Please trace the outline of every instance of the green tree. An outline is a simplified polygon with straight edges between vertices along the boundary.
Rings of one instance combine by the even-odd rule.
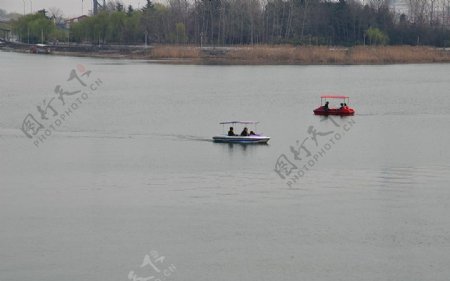
[[[127,16],[125,12],[121,11],[115,11],[117,12],[113,12],[109,15],[108,24],[107,36],[106,39],[110,42],[123,43],[123,42],[125,38],[126,22]]]
[[[43,43],[48,42],[51,34],[55,31],[56,27],[53,21],[46,17],[45,13],[39,12],[38,13],[26,15],[21,17],[13,22],[13,29],[15,33],[19,35],[20,42],[38,43],[42,42]]]
[[[176,26],[176,40],[175,42],[179,44],[180,43],[186,43],[187,41],[186,29],[184,24],[182,23],[177,23]]]
[[[379,29],[378,28],[374,28],[370,27],[366,32],[367,38],[369,39],[369,43],[371,44],[380,45],[378,44],[384,45],[388,43],[389,39],[389,37]]]

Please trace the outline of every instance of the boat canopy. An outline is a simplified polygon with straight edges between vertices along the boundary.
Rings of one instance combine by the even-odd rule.
[[[349,98],[348,96],[334,95],[322,95],[321,98],[337,99],[345,99]]]
[[[260,122],[256,121],[224,121],[226,122],[222,122],[218,123],[223,125],[226,124],[257,124]]]

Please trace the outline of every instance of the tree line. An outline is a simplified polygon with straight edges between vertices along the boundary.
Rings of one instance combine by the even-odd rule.
[[[68,36],[71,42],[110,43],[129,44],[158,43],[212,45],[255,44],[341,45],[348,46],[363,44],[393,44],[448,46],[450,42],[450,0],[407,0],[407,12],[400,14],[392,9],[387,0],[200,0],[168,0],[166,4],[157,3],[147,0],[144,7],[137,9],[131,6],[126,7],[118,0],[110,2],[97,14],[71,24]],[[25,30],[18,19],[16,30],[23,35]]]
[[[43,10],[36,12],[37,13],[20,16],[16,19],[12,20],[12,28],[14,32],[18,37],[19,41],[30,44],[35,43],[43,43],[51,41],[62,40],[62,41],[67,40],[67,34],[64,30],[57,28],[56,23],[53,19],[47,16],[47,11]]]

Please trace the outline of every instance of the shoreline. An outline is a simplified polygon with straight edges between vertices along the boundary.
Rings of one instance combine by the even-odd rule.
[[[70,46],[62,45],[53,46],[49,45],[51,51],[50,55],[100,58],[111,59],[144,60],[149,62],[169,64],[222,65],[378,65],[401,64],[444,63],[450,63],[450,49],[425,46],[367,46],[343,47],[309,46],[274,45],[235,46],[217,47],[203,47],[187,45],[153,45],[146,48],[142,46],[131,46],[109,45],[100,46],[86,45],[74,45]],[[9,44],[0,45],[0,50],[24,53],[30,53],[29,49],[33,45],[4,42]]]

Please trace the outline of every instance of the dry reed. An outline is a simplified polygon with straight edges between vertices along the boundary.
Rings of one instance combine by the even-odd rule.
[[[188,46],[169,46],[159,45],[152,48],[148,56],[153,59],[196,59],[200,58],[200,48],[196,47]]]
[[[208,64],[212,63],[225,64],[358,64],[386,64],[409,63],[443,63],[450,62],[450,50],[436,48],[423,46],[418,47],[410,46],[358,46],[349,48],[339,47],[315,46],[271,45],[238,46],[210,48],[201,48],[197,46],[187,45],[158,45],[150,48],[143,52],[133,53],[130,58],[139,58],[161,60],[166,60],[175,63],[191,63]],[[106,54],[105,56],[111,57],[115,54]]]

